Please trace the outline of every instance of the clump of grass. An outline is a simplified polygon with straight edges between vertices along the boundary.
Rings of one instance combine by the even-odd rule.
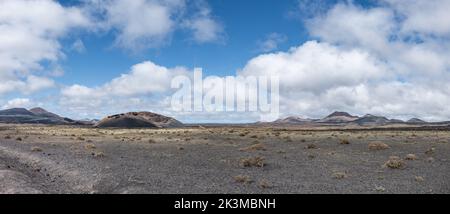
[[[256,157],[244,158],[240,160],[240,165],[244,167],[263,167],[267,164],[265,164],[265,159],[263,157],[257,156]]]
[[[24,140],[20,137],[17,137],[16,140],[17,141],[21,141]]]
[[[150,144],[156,144],[156,141],[152,139],[149,139],[148,142]]]
[[[408,160],[417,160],[417,156],[414,154],[409,154],[407,155],[406,155],[405,159]]]
[[[389,145],[386,144],[381,142],[372,142],[371,144],[370,142],[368,146],[369,150],[377,151],[378,150],[385,150],[390,148]]]
[[[436,149],[434,147],[429,149],[425,152],[426,155],[430,155],[434,154]]]
[[[239,183],[243,183],[248,184],[252,182],[253,182],[249,176],[243,175],[238,175],[234,177],[234,180]]]
[[[332,177],[335,179],[343,179],[347,177],[347,174],[344,172],[336,172],[332,174]]]
[[[101,158],[105,157],[105,154],[102,152],[94,152],[93,151],[92,156],[96,158]]]
[[[263,189],[265,189],[272,188],[273,186],[268,180],[264,179],[262,179],[261,181],[260,179],[258,186]]]
[[[316,155],[312,154],[309,154],[308,157],[309,159],[313,159],[316,158]]]
[[[376,191],[381,192],[385,192],[386,190],[384,187],[380,186],[376,186],[375,189]]]
[[[80,136],[76,138],[78,139],[77,140],[81,141],[85,141],[85,138],[84,138]]]
[[[43,150],[39,147],[32,147],[31,150],[33,152],[42,152]]]
[[[94,144],[88,143],[90,144],[85,144],[84,147],[86,150],[96,149],[96,146]]]
[[[255,144],[251,145],[251,146],[239,149],[241,151],[266,151],[266,148],[264,144],[263,143],[255,142]]]
[[[341,139],[340,142],[341,145],[346,145],[350,144],[350,141],[346,139]]]
[[[415,176],[415,181],[418,182],[422,182],[426,180],[421,176]]]
[[[184,151],[184,147],[180,147],[182,146],[178,147],[178,150],[182,151],[183,149]]]
[[[257,139],[259,137],[256,135],[254,135],[249,138]]]
[[[401,169],[406,167],[406,163],[400,158],[397,156],[391,156],[388,161],[384,164],[384,167],[387,167],[393,169]]]
[[[11,136],[10,135],[6,135],[5,138],[6,139],[11,139]]]
[[[306,147],[306,149],[317,149],[317,146],[314,144],[308,144]]]

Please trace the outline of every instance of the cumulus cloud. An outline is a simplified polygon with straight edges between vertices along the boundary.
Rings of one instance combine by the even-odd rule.
[[[213,16],[210,8],[206,2],[202,1],[172,0],[135,0],[131,1],[125,0],[84,0],[85,4],[85,10],[89,12],[96,20],[98,29],[102,30],[115,32],[115,45],[130,51],[135,52],[141,51],[150,48],[158,48],[170,43],[174,32],[181,29],[188,29],[192,34],[192,38],[195,42],[202,43],[216,42],[222,40],[223,27]]]
[[[450,41],[448,37],[448,26],[449,14],[444,12],[450,9],[449,1],[427,1],[423,0],[407,1],[386,0],[378,6],[366,8],[352,3],[338,3],[327,11],[306,20],[308,31],[318,41],[309,41],[298,47],[294,47],[290,51],[262,55],[251,59],[240,73],[244,75],[280,75],[282,111],[287,114],[296,114],[314,117],[321,117],[335,110],[343,110],[359,114],[374,113],[404,119],[411,117],[420,117],[430,120],[444,120],[450,118],[450,111],[445,109],[450,103],[450,97],[448,84],[450,68]],[[436,15],[441,18],[434,21]]]
[[[132,106],[136,109],[139,103],[144,105],[144,102],[135,103],[141,97],[146,101],[154,103],[146,106],[160,106],[161,101],[165,96],[169,96],[168,92],[172,90],[170,86],[172,78],[179,75],[190,75],[190,71],[185,68],[181,67],[168,68],[154,64],[153,62],[147,61],[133,66],[130,71],[102,85],[95,87],[89,87],[81,85],[73,85],[62,89],[60,104],[69,108],[75,111],[85,111],[94,108],[103,108],[107,107],[108,111],[119,108],[119,106],[128,107]],[[167,108],[170,106],[164,106]]]
[[[19,108],[27,108],[31,106],[32,104],[32,102],[27,98],[14,98],[16,99],[9,100],[6,104],[2,106],[2,109]]]
[[[197,12],[190,18],[181,23],[183,27],[192,30],[193,40],[198,43],[217,42],[223,42],[224,26],[216,20],[211,13],[211,9],[210,8],[205,1],[198,1],[196,4],[196,8]]]
[[[125,0],[111,0],[107,1],[102,1],[98,2],[105,14],[104,23],[109,28],[117,30],[116,45],[135,51],[149,48],[158,47],[163,44],[168,42],[170,34],[174,29],[176,22],[175,20],[178,12],[184,8],[184,1],[180,0],[162,0],[158,1],[140,0],[135,0],[131,1]]]
[[[47,61],[54,62],[62,57],[61,46],[58,40],[66,34],[70,30],[79,27],[85,27],[89,25],[89,21],[83,14],[81,10],[71,7],[64,7],[55,1],[47,0],[37,0],[33,1],[17,0],[4,0],[0,2],[0,50],[0,94],[18,89],[27,92],[31,92],[51,85],[50,81],[44,77],[30,76],[33,71],[38,71],[44,69],[41,65],[42,62]],[[30,82],[34,85],[25,85]]]

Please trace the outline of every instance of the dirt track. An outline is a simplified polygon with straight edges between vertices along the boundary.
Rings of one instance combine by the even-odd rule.
[[[446,131],[362,131],[355,132],[335,131],[301,131],[275,130],[268,128],[235,128],[231,127],[172,129],[162,130],[143,129],[123,130],[109,130],[56,126],[17,126],[1,125],[0,130],[0,193],[7,193],[450,193],[450,133]],[[391,155],[400,157],[401,166],[397,170],[384,165]],[[388,144],[390,149],[375,151],[368,149],[368,143],[381,142]],[[404,160],[408,154],[414,154],[417,160]],[[342,140],[348,140],[350,144],[341,144]]]

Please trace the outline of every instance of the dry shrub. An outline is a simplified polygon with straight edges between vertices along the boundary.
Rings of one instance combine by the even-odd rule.
[[[261,179],[258,186],[263,189],[271,188],[274,186],[267,180],[263,179],[262,181]]]
[[[96,158],[101,158],[105,157],[105,154],[102,152],[93,152],[92,155],[93,156]]]
[[[11,136],[10,135],[6,135],[5,138],[6,139],[11,139]]]
[[[420,182],[422,182],[426,180],[421,176],[415,176],[415,181]]]
[[[249,138],[252,138],[257,139],[259,137],[256,135],[254,135]]]
[[[76,140],[84,141],[86,139],[80,136],[76,138],[78,139]]]
[[[434,147],[429,149],[425,152],[426,155],[430,155],[434,154],[436,149]]]
[[[255,144],[251,145],[251,146],[239,149],[241,151],[266,151],[266,148],[264,144],[262,143],[255,142]]]
[[[350,144],[350,141],[346,139],[341,139],[340,142],[341,145],[346,145]]]
[[[406,167],[406,163],[400,158],[397,156],[391,156],[388,161],[384,164],[384,167],[387,167],[393,169],[401,169]]]
[[[332,177],[335,179],[343,179],[347,177],[347,174],[344,172],[336,172],[332,174]]]
[[[32,147],[31,150],[33,152],[42,152],[43,150],[39,147]]]
[[[384,187],[380,186],[376,186],[375,189],[376,191],[381,192],[385,192],[386,190]]]
[[[417,156],[414,154],[409,154],[407,155],[406,155],[405,159],[408,160],[417,160]]]
[[[85,144],[84,147],[86,150],[96,149],[96,146],[93,144]]]
[[[235,176],[234,179],[236,182],[241,183],[249,184],[249,183],[253,182],[249,176],[239,175],[237,176]]]
[[[150,144],[156,144],[156,141],[152,139],[149,139],[148,142]]]
[[[240,165],[244,167],[264,167],[266,165],[264,161],[265,159],[263,157],[257,156],[258,157],[244,158],[240,160]]]
[[[317,146],[314,144],[308,144],[306,147],[306,149],[317,149]]]
[[[16,140],[18,141],[22,141],[22,138],[21,137],[17,137]]]
[[[369,150],[385,150],[390,148],[389,145],[386,144],[381,142],[372,142],[371,144],[370,142],[368,146]]]

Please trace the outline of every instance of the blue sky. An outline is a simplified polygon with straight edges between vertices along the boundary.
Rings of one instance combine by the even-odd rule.
[[[450,94],[445,81],[449,80],[450,27],[448,11],[450,7],[450,0],[414,0],[406,2],[399,0],[316,0],[196,0],[58,0],[5,0],[0,3],[0,29],[3,35],[0,46],[0,108],[41,106],[62,115],[78,118],[99,118],[112,113],[137,110],[147,110],[170,115],[189,122],[256,121],[258,116],[220,113],[214,114],[178,114],[170,111],[166,101],[171,95],[170,82],[165,82],[177,73],[191,74],[194,67],[202,68],[205,75],[229,76],[242,75],[280,75],[281,116],[296,115],[304,117],[321,117],[335,110],[347,111],[360,115],[370,113],[403,119],[418,117],[430,120],[450,119],[450,112],[446,107],[450,102]],[[154,78],[153,73],[161,72],[162,78]]]
[[[81,83],[91,86],[101,84],[126,71],[130,66],[146,60],[150,60],[158,64],[172,67],[181,65],[189,67],[201,66],[206,74],[223,75],[234,75],[236,70],[243,67],[248,60],[261,53],[258,46],[258,42],[263,40],[272,33],[280,33],[287,37],[286,41],[280,44],[277,50],[286,50],[295,45],[300,44],[306,40],[308,36],[298,18],[290,16],[289,12],[296,10],[297,1],[293,0],[280,1],[266,0],[249,0],[245,1],[227,0],[217,0],[208,2],[218,22],[222,23],[225,29],[223,41],[204,44],[198,44],[190,40],[186,32],[182,30],[174,33],[168,44],[158,48],[145,50],[137,53],[132,53],[127,50],[113,47],[114,39],[114,32],[109,32],[105,35],[98,35],[90,33],[75,36],[63,43],[68,50],[76,38],[81,37],[86,49],[85,53],[67,52],[67,58],[62,64],[66,73],[61,79],[61,83],[68,84]],[[86,74],[93,78],[85,78]]]

